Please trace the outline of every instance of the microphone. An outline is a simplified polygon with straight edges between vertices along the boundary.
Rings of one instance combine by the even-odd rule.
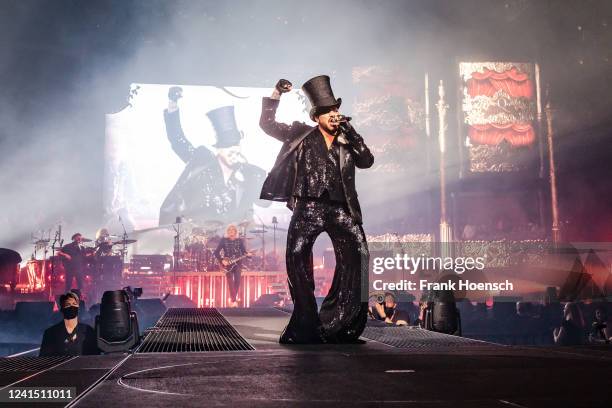
[[[343,115],[335,115],[337,116],[333,116],[330,118],[330,122],[335,123],[339,123],[348,122],[352,120],[352,117]]]

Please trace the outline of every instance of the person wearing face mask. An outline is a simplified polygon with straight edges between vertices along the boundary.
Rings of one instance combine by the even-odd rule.
[[[63,320],[59,323],[46,329],[43,336],[39,356],[70,355],[85,355],[100,354],[97,346],[96,335],[94,330],[91,326],[78,322],[79,304],[79,298],[77,294],[73,292],[68,292],[60,297],[60,303]]]

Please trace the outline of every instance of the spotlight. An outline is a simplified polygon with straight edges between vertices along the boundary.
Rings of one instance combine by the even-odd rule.
[[[131,310],[129,293],[124,290],[104,292],[100,306],[100,314],[96,316],[95,323],[97,338],[97,344],[100,350],[107,353],[128,351],[138,344],[140,340],[137,314]]]
[[[425,313],[425,321],[424,328],[428,330],[443,333],[460,336],[462,335],[461,319],[459,310],[457,309],[453,291],[433,291],[430,297]]]

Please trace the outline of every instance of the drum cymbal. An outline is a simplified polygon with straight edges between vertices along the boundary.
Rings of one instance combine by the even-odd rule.
[[[244,221],[243,221],[237,224],[238,227],[243,228],[247,228],[250,223],[250,221],[246,220]]]
[[[112,242],[111,246],[112,245],[123,245],[132,244],[138,241],[135,239],[126,239],[124,240],[116,241]]]
[[[49,243],[51,241],[48,239],[40,239],[33,242],[33,243],[37,245],[45,245]]]
[[[256,234],[263,234],[268,232],[268,230],[264,229],[254,229],[256,230],[252,230],[248,231],[249,233]]]

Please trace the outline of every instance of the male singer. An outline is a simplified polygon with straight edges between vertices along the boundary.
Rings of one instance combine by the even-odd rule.
[[[369,253],[362,225],[362,217],[355,187],[355,168],[370,168],[375,160],[363,139],[339,112],[342,100],[334,97],[328,76],[322,75],[310,79],[302,87],[312,106],[309,117],[316,123],[315,127],[296,121],[290,125],[275,122],[275,114],[282,94],[291,90],[292,84],[283,78],[278,82],[270,98],[263,98],[260,126],[266,133],[284,143],[273,168],[263,185],[260,198],[275,201],[285,201],[293,213],[287,238],[286,261],[290,292],[294,303],[293,314],[280,339],[280,343],[291,344],[324,343],[356,343],[365,326],[367,317],[367,302],[361,302],[362,277],[367,277]],[[331,288],[318,313],[314,293],[312,250],[315,239],[323,232],[327,232],[333,243],[336,259],[336,267]]]

